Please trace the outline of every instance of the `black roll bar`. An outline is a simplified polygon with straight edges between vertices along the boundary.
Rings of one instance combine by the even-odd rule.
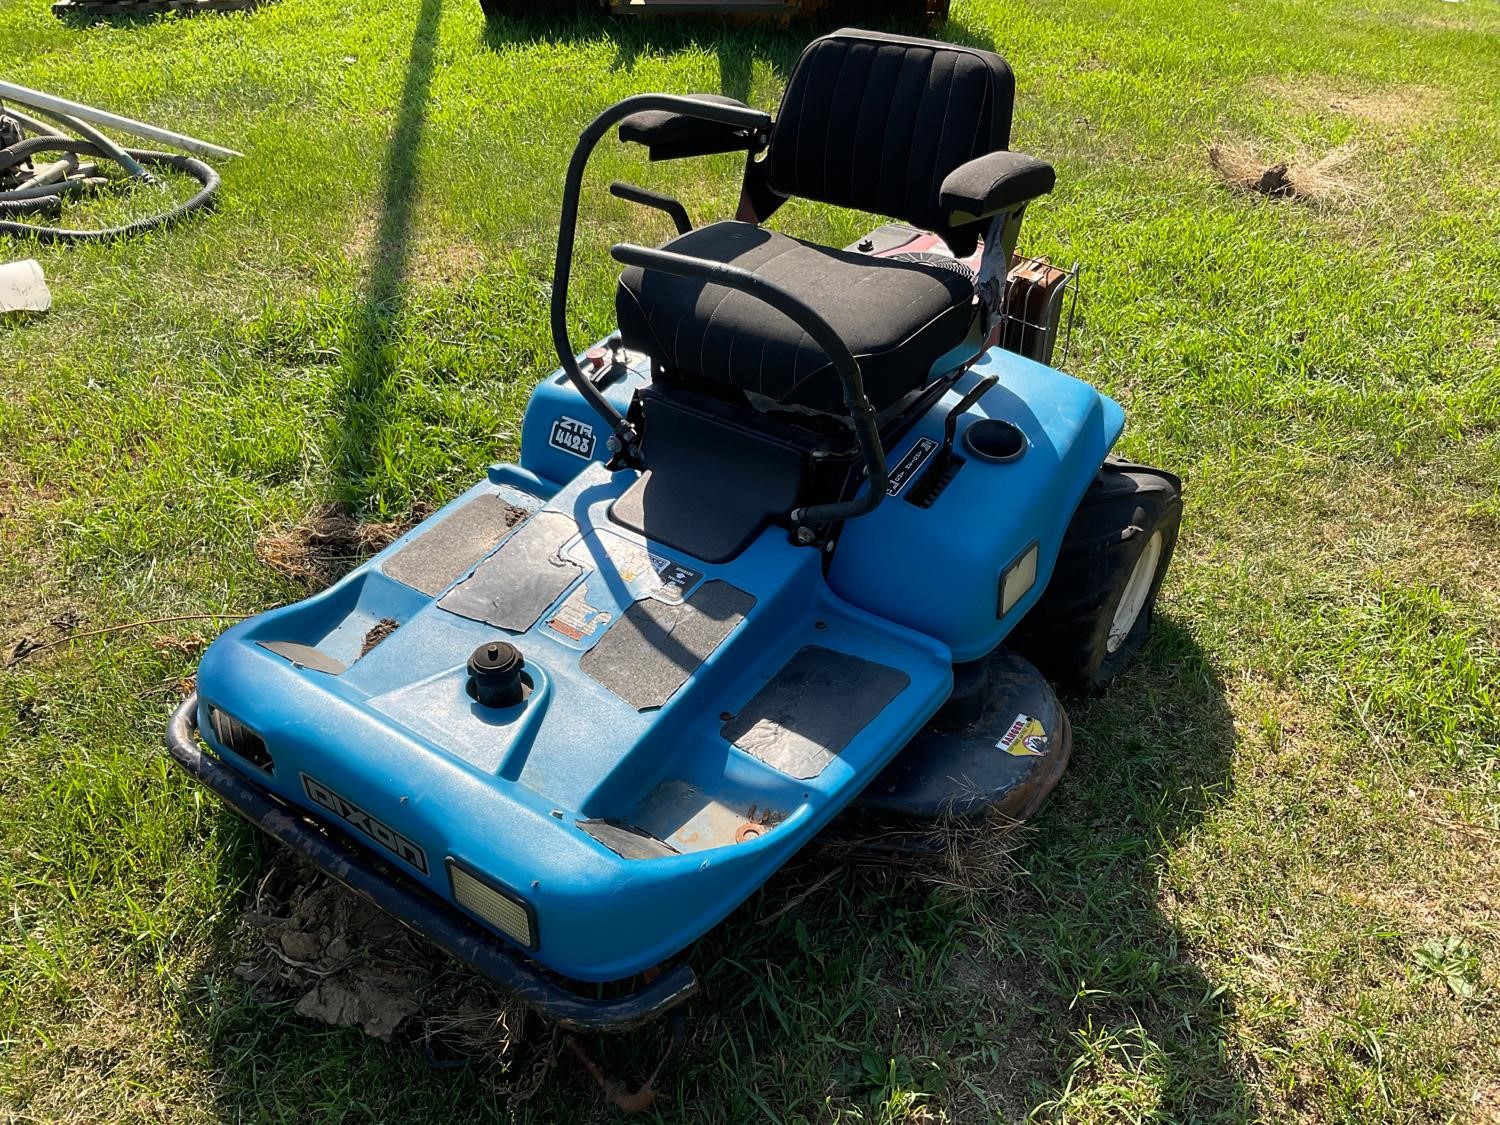
[[[576,233],[577,214],[583,174],[591,153],[608,129],[628,116],[645,111],[667,111],[746,130],[747,135],[770,128],[771,115],[752,108],[705,101],[689,97],[663,94],[640,94],[625,99],[602,111],[583,131],[569,163],[565,181],[551,297],[551,331],[562,368],[585,400],[608,423],[620,447],[630,452],[637,439],[634,429],[583,373],[568,337],[567,298]]]

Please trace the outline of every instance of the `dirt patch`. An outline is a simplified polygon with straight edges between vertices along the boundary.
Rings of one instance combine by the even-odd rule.
[[[1329,206],[1353,204],[1367,198],[1367,193],[1352,174],[1350,166],[1358,151],[1354,144],[1346,144],[1321,155],[1314,155],[1299,146],[1290,153],[1270,156],[1245,141],[1221,141],[1211,144],[1208,150],[1208,162],[1226,185],[1233,190],[1262,195],[1272,199],[1303,202]]]
[[[1396,87],[1370,91],[1346,91],[1310,80],[1269,79],[1260,84],[1267,93],[1300,109],[1315,113],[1332,113],[1391,129],[1409,128],[1425,121],[1436,113],[1442,102],[1438,91],[1419,85]]]
[[[1473,1113],[1469,1120],[1472,1125],[1500,1125],[1500,1081],[1491,1081],[1483,1085],[1476,1093],[1473,1100]]]
[[[7,646],[0,655],[0,666],[10,668],[18,664],[29,655],[45,647],[43,642],[31,635],[24,635]]]
[[[410,275],[419,282],[456,284],[467,282],[484,269],[486,260],[479,248],[469,243],[439,243],[430,245],[418,245]]]
[[[363,640],[359,656],[363,657],[385,640],[400,626],[396,620],[389,618],[383,618],[367,631]]]
[[[82,615],[74,609],[67,609],[51,617],[44,625],[38,624],[31,631],[20,636],[0,649],[0,668],[11,668],[32,654],[56,646],[73,634],[82,622]]]
[[[326,505],[316,509],[297,525],[265,534],[255,544],[256,557],[279,574],[305,585],[311,590],[318,590],[330,585],[360,562],[388,546],[429,514],[431,509],[422,504],[403,520],[380,522],[359,520],[337,506]]]
[[[1063,1015],[1050,1007],[1037,1011],[1034,970],[1027,961],[981,945],[971,945],[956,956],[952,962],[950,991],[961,996],[982,997],[985,1025],[1005,1028],[1005,1048],[993,1068],[974,1068],[946,1108],[954,1121],[980,1120],[997,1113],[1002,1120],[1022,1121],[1032,1107],[1031,1089],[1055,1076],[1054,1037]]]
[[[519,1101],[534,1094],[555,1061],[558,1044],[540,1033],[535,1051],[520,1049],[533,1029],[522,1004],[497,992],[486,981],[457,965],[381,911],[333,881],[287,857],[278,857],[243,918],[253,951],[233,970],[236,976],[254,986],[257,996],[273,1004],[294,1000],[296,1014],[328,1025],[354,1027],[377,1039],[409,1038],[420,1041],[429,1058],[448,1064],[473,1066],[495,1090]]]
[[[422,284],[454,284],[467,282],[486,267],[486,256],[476,244],[465,242],[446,242],[428,237],[419,239],[409,248],[401,281],[412,281]],[[374,218],[366,216],[358,221],[345,244],[345,254],[352,261],[368,268],[377,241],[378,225]]]
[[[1362,585],[1384,578],[1408,585],[1435,585],[1447,599],[1484,604],[1492,615],[1500,612],[1500,575],[1492,559],[1497,527],[1489,517],[1471,514],[1453,494],[1412,486],[1377,473],[1340,471],[1338,466],[1318,466],[1303,475],[1302,493],[1307,517],[1301,525],[1302,542],[1336,564],[1336,572],[1353,573]]]

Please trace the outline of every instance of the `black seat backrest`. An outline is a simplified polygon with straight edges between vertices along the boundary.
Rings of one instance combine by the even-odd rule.
[[[774,127],[768,154],[768,183],[774,191],[897,218],[923,229],[945,234],[946,218],[938,204],[939,186],[952,170],[973,158],[1009,147],[1015,80],[1006,62],[995,53],[941,42],[845,28],[814,41],[804,50],[794,69]]]

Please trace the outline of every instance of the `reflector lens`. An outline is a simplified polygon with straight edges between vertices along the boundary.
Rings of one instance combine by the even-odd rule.
[[[1010,612],[1033,586],[1036,580],[1039,556],[1039,544],[1033,543],[1007,568],[1002,577],[999,617],[1003,617]]]
[[[450,859],[447,864],[455,898],[460,905],[510,938],[528,948],[536,948],[535,931],[531,912],[525,903],[512,894],[469,872]]]

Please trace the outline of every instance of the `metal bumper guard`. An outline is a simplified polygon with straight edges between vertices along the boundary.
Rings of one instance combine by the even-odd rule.
[[[301,809],[293,810],[252,780],[204,751],[197,741],[197,696],[195,692],[174,710],[167,727],[166,744],[174,762],[252,824],[349,889],[550,1020],[570,1030],[619,1033],[648,1023],[688,1000],[699,988],[695,973],[685,964],[675,965],[628,994],[605,999],[582,996],[435,895],[380,863],[346,834]]]

